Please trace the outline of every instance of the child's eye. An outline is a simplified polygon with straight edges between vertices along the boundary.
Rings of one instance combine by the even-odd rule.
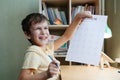
[[[36,30],[41,30],[41,28],[36,28]]]
[[[43,28],[46,29],[48,29],[48,27]]]

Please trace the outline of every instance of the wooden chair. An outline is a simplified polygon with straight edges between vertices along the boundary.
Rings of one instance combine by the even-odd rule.
[[[105,66],[109,68],[110,67],[110,63],[115,63],[115,61],[113,60],[103,52],[101,52],[101,58],[100,63],[100,67],[102,70]]]

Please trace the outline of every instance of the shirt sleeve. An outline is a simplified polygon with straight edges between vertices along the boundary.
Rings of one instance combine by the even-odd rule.
[[[37,69],[40,65],[41,61],[39,55],[34,52],[30,52],[26,53],[23,65],[22,69],[29,69],[29,68],[33,69]]]

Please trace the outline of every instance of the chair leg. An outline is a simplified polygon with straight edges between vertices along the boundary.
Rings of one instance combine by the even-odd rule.
[[[101,57],[100,64],[100,68],[103,69],[104,69],[104,60],[102,56]]]

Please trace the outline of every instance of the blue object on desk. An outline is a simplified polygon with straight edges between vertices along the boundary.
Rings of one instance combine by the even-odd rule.
[[[47,56],[53,61],[54,61],[52,57],[49,55]],[[58,64],[56,63],[55,64],[58,68]]]
[[[118,70],[118,73],[120,73],[120,70]]]

